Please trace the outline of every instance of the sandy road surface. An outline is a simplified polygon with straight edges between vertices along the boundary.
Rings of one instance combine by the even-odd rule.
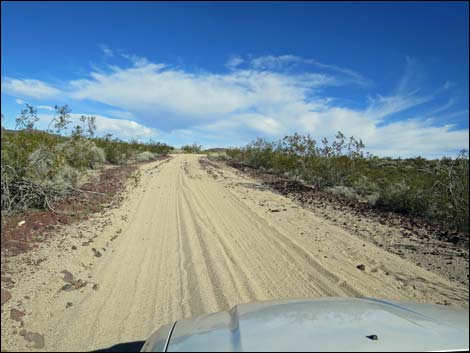
[[[281,196],[264,189],[257,183],[226,168],[202,167],[196,155],[177,155],[171,161],[143,166],[140,186],[132,190],[121,208],[110,211],[103,227],[93,226],[98,221],[69,230],[68,235],[77,234],[95,239],[95,246],[101,245],[106,249],[99,258],[92,257],[89,247],[82,247],[73,255],[46,261],[44,265],[54,277],[44,281],[42,286],[36,286],[33,277],[28,284],[18,284],[12,295],[30,294],[31,300],[22,304],[26,312],[25,329],[43,334],[46,350],[90,350],[108,347],[118,343],[143,340],[156,328],[171,321],[203,313],[224,310],[238,303],[288,297],[351,296],[367,296],[438,303],[448,302],[454,305],[468,306],[468,290],[349,234]],[[86,287],[70,292],[61,291],[62,279],[60,272],[65,267],[90,282]],[[10,326],[2,335],[2,349],[26,349],[26,343],[21,336],[12,334]],[[359,263],[366,266],[364,272],[356,268]],[[118,239],[109,241],[114,234],[120,234]],[[93,283],[99,284],[97,290],[90,288]]]

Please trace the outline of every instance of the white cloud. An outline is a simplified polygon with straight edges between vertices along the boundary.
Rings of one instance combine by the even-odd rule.
[[[293,101],[303,100],[307,92],[329,85],[337,84],[334,77],[317,73],[301,74],[293,76],[274,72],[264,72],[252,70],[237,70],[228,74],[190,73],[181,70],[163,69],[165,65],[148,63],[142,66],[123,69],[116,69],[107,74],[93,72],[90,79],[84,79],[72,82],[72,97],[79,99],[89,99],[120,108],[148,120],[156,120],[165,129],[191,127],[206,122],[220,119],[239,112],[248,112],[252,110],[270,110],[281,107]]]
[[[127,140],[134,138],[145,140],[156,136],[160,134],[156,129],[150,128],[131,120],[125,119],[116,119],[101,115],[92,114],[92,115],[96,117],[96,127],[95,136],[102,136],[109,133],[116,137]],[[41,129],[45,129],[52,128],[50,124],[54,116],[47,114],[40,114],[39,117],[38,127]],[[83,115],[89,115],[91,114],[73,113],[70,114],[71,122],[69,125],[68,133],[75,125],[81,125],[80,118]]]
[[[96,133],[99,135],[103,135],[107,133],[111,133],[116,136],[126,139],[137,138],[144,139],[149,138],[155,136],[159,134],[157,130],[152,128],[147,127],[134,121],[125,119],[115,119],[99,115],[93,115],[96,116],[96,124],[97,128]]]
[[[46,105],[38,105],[37,108],[39,109],[51,111],[54,111],[54,108],[50,106]]]
[[[39,80],[31,79],[16,79],[5,77],[1,82],[1,88],[2,92],[13,96],[20,97],[25,97],[38,99],[45,98],[53,97],[59,94],[61,92],[59,90],[51,86],[46,83]]]
[[[232,56],[226,63],[226,67],[228,67],[230,69],[234,69],[242,64],[245,60],[239,56]]]
[[[384,118],[403,111],[416,106],[421,105],[432,100],[433,97],[430,95],[424,96],[420,96],[413,92],[409,94],[399,94],[391,96],[384,97],[379,95],[378,98],[369,100],[369,105],[364,114],[380,121]]]
[[[410,119],[408,120],[395,122],[381,128],[376,127],[368,133],[367,141],[372,146],[371,151],[379,155],[389,155],[405,157],[415,157],[423,154],[429,158],[439,158],[444,155],[451,156],[455,156],[458,149],[468,148],[469,142],[468,130],[461,129],[457,130],[454,126],[449,124],[441,126],[436,126],[432,125],[433,120]]]
[[[131,119],[135,117],[133,113],[127,111],[115,110],[108,110],[107,113],[108,114],[113,117],[121,118],[126,119]]]
[[[427,113],[428,116],[433,116],[437,114],[447,110],[453,106],[455,105],[455,99],[453,99],[451,98],[446,104],[435,109]]]
[[[98,45],[101,50],[106,57],[113,57],[114,55],[114,51],[107,46],[108,45],[101,44],[99,45]]]
[[[290,65],[300,65],[298,64],[310,65],[319,69],[335,72],[343,75],[359,85],[370,85],[371,81],[367,79],[361,74],[351,69],[329,64],[325,64],[312,59],[307,59],[292,55],[285,55],[275,56],[269,55],[253,58],[251,61],[251,65],[256,69],[262,69],[277,70],[282,69]]]
[[[105,71],[95,70],[86,78],[70,82],[64,95],[77,100],[88,100],[113,107],[105,111],[108,117],[100,116],[100,130],[104,133],[110,131],[121,136],[152,136],[158,133],[160,138],[165,136],[193,142],[199,139],[211,145],[223,146],[246,143],[258,136],[277,138],[294,132],[309,133],[315,138],[332,137],[339,129],[349,136],[353,135],[363,139],[368,150],[377,153],[398,156],[435,156],[468,146],[468,129],[459,129],[447,124],[436,125],[437,120],[427,119],[438,113],[446,112],[455,105],[451,98],[448,103],[432,110],[427,109],[427,105],[447,90],[441,88],[431,93],[422,93],[419,86],[420,78],[415,60],[407,58],[407,67],[395,90],[388,95],[376,95],[360,108],[351,108],[340,105],[337,99],[323,94],[326,87],[350,84],[363,86],[368,80],[353,70],[291,55],[251,58],[247,66],[241,57],[233,57],[225,64],[229,69],[226,73],[192,72],[174,68],[162,63],[155,63],[141,57],[125,54],[132,67],[112,67]],[[412,119],[396,121],[397,115],[406,111],[416,111],[417,106],[423,111],[422,115],[414,115]],[[285,70],[286,65],[303,64],[295,70]],[[449,111],[447,116],[466,113]]]
[[[53,107],[45,105],[39,105],[35,107],[38,109],[53,111],[54,109]],[[19,105],[27,104],[26,103],[26,101],[18,98],[14,101]]]
[[[143,67],[147,66],[151,64],[147,59],[148,58],[138,56],[133,54],[125,54],[125,53],[120,55],[131,62],[136,67]],[[162,64],[159,64],[158,67],[160,69],[166,66]]]

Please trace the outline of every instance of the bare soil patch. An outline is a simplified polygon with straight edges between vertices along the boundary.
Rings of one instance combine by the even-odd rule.
[[[445,276],[449,280],[468,286],[469,282],[469,237],[456,231],[451,231],[430,223],[418,217],[386,211],[380,208],[372,206],[367,203],[348,199],[342,196],[316,190],[300,182],[285,177],[262,171],[237,163],[227,163],[232,167],[245,174],[260,181],[262,185],[295,201],[353,234],[371,242],[384,249],[405,259],[410,260],[419,266]],[[203,161],[202,165],[210,165]]]

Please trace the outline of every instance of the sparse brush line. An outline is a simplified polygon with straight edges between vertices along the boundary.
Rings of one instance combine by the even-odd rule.
[[[365,147],[361,140],[352,137],[347,141],[342,133],[338,132],[333,142],[323,138],[320,144],[308,135],[295,134],[273,142],[262,139],[258,139],[244,147],[227,149],[225,154],[220,157],[234,163],[269,172],[303,182],[317,190],[325,191],[340,195],[353,200],[366,202],[375,207],[390,211],[422,217],[430,222],[451,230],[456,230],[469,235],[469,159],[468,150],[462,150],[456,158],[444,158],[433,160],[428,160],[421,157],[403,159],[381,158],[364,152]]]
[[[41,131],[35,129],[35,124],[38,120],[37,111],[33,106],[26,104],[16,122],[15,130],[5,130],[2,125],[1,137],[2,216],[14,211],[23,211],[30,208],[49,209],[54,212],[59,212],[52,207],[53,203],[61,197],[66,197],[71,191],[76,192],[100,195],[112,199],[109,195],[95,191],[84,190],[77,187],[81,175],[90,169],[100,168],[103,164],[122,165],[151,161],[157,157],[168,153],[174,148],[163,143],[150,141],[145,144],[136,140],[123,141],[108,134],[102,137],[95,137],[96,124],[94,116],[82,116],[77,125],[71,126],[71,108],[67,105],[54,107],[56,113],[49,126],[55,130]],[[27,191],[23,188],[14,187],[20,181],[24,183],[30,182],[36,189]]]

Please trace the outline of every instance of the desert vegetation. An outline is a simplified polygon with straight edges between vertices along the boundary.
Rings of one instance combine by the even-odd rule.
[[[429,222],[436,223],[450,230],[457,230],[468,235],[469,231],[469,156],[467,150],[462,150],[456,158],[444,157],[440,159],[430,160],[420,157],[403,159],[397,158],[382,158],[364,152],[365,147],[361,140],[352,137],[348,139],[339,131],[332,142],[325,138],[319,143],[308,135],[295,134],[273,142],[262,139],[258,139],[244,147],[227,149],[225,158],[231,163],[239,164],[281,175],[300,181],[316,189],[333,193],[387,210],[424,218]]]
[[[15,130],[6,130],[3,126],[3,114],[2,118],[1,141],[1,202],[2,222],[5,216],[13,212],[36,208],[40,209],[47,208],[51,209],[54,201],[62,199],[71,193],[79,191],[77,187],[82,177],[87,170],[100,168],[103,164],[110,164],[119,165],[152,160],[159,155],[166,154],[174,148],[158,142],[141,143],[135,140],[129,142],[114,138],[109,133],[103,137],[95,137],[96,125],[96,117],[82,115],[77,123],[72,127],[71,110],[68,105],[60,106],[55,106],[55,116],[50,122],[47,131],[36,130],[35,126],[39,119],[36,109],[27,103],[16,120]]]
[[[197,144],[198,143],[194,143],[190,145],[183,145],[180,149],[186,153],[193,153],[197,154],[202,153],[203,149],[202,146]]]

